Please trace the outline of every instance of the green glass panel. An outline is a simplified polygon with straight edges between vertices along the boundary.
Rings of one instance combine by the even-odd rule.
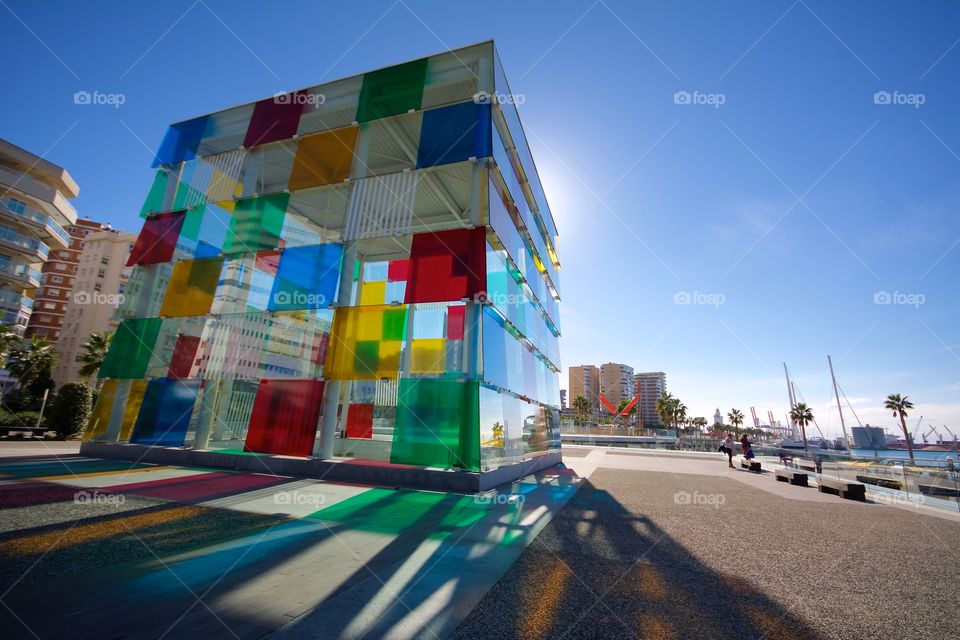
[[[365,373],[376,372],[379,367],[379,347],[380,343],[377,341],[357,341],[356,345],[354,361],[354,367],[355,371]]]
[[[99,371],[99,378],[139,379],[144,378],[162,322],[160,318],[127,319],[120,323],[111,342],[110,348]]]
[[[447,468],[458,467],[467,470],[480,471],[479,425],[479,387],[477,382],[448,379],[402,378],[399,386],[397,411],[390,459],[390,463]]]
[[[357,113],[357,122],[363,122],[404,113],[412,109],[421,109],[427,60],[423,59],[368,73],[364,76]]]
[[[382,339],[386,341],[400,341],[404,340],[405,336],[407,313],[407,307],[402,308],[385,310],[383,314]]]
[[[156,174],[140,213],[140,217],[145,219],[151,212],[163,211],[163,202],[167,186],[168,175],[166,171],[158,170]]]
[[[289,198],[289,193],[276,193],[268,195],[241,200],[236,203],[223,251],[224,254],[236,254],[278,248]]]

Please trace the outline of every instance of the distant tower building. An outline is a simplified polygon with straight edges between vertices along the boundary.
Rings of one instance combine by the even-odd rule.
[[[632,367],[617,363],[606,363],[600,367],[600,391],[607,400],[616,408],[623,398],[629,402],[635,396],[634,385],[634,371]]]
[[[722,425],[723,423],[723,417],[719,409],[720,408],[717,408],[714,415],[714,425]]]
[[[664,372],[642,372],[634,375],[634,393],[640,393],[639,408],[642,424],[647,427],[651,427],[660,424],[661,419],[656,407],[658,398],[666,391],[666,376]]]
[[[565,411],[567,408],[567,390],[561,388],[560,393],[560,403],[561,411]]]
[[[577,397],[582,396],[590,402],[591,412],[596,412],[599,402],[597,397],[600,392],[600,371],[595,365],[581,365],[569,368],[569,387],[568,391],[571,404],[575,401]]]

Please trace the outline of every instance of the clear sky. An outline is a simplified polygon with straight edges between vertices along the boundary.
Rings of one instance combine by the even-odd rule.
[[[669,388],[697,415],[712,417],[715,408],[772,411],[782,420],[788,406],[781,362],[786,361],[827,434],[840,432],[825,356],[832,354],[841,384],[863,422],[895,424],[879,407],[888,392],[907,393],[917,406],[912,419],[960,430],[960,117],[960,4],[949,2],[644,2],[626,1],[346,2],[55,2],[0,0],[6,96],[0,104],[0,135],[67,167],[81,186],[78,211],[126,230],[139,230],[138,212],[151,179],[151,153],[169,122],[494,37],[515,92],[522,95],[521,115],[560,231],[563,284],[562,388],[569,364],[621,361],[641,370],[666,370]],[[74,105],[76,91],[123,94],[123,105]]]

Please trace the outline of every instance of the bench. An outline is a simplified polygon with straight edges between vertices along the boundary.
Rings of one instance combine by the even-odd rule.
[[[813,462],[805,460],[801,460],[799,461],[795,461],[795,466],[803,470],[816,473],[819,473],[818,469],[818,465]]]
[[[44,427],[16,426],[10,425],[0,426],[0,435],[9,435],[12,433],[23,433],[30,434],[36,437],[41,437],[49,430]]]
[[[834,494],[846,499],[861,501],[866,501],[865,489],[866,485],[860,482],[820,477],[819,482],[819,492],[824,492]]]
[[[954,487],[948,487],[936,485],[923,484],[919,484],[918,487],[921,493],[925,495],[936,496],[960,497],[960,491]]]
[[[759,473],[761,472],[761,463],[755,460],[749,460],[745,458],[741,457],[740,460],[740,464],[741,468],[747,469],[752,472]]]
[[[787,469],[777,469],[775,473],[776,479],[777,481],[788,482],[793,485],[807,487],[808,486],[808,474],[803,471],[798,471]]]
[[[855,480],[864,483],[891,489],[902,490],[904,485],[901,481],[893,479],[874,476],[861,475],[857,475]]]

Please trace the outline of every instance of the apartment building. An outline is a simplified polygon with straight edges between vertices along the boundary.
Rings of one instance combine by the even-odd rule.
[[[72,240],[64,227],[76,224],[77,214],[69,199],[78,196],[79,188],[67,170],[0,138],[0,311],[3,323],[13,327],[20,335],[26,331],[35,305],[34,292],[42,285],[42,268],[52,251],[68,249]]]
[[[569,394],[571,407],[579,396],[586,398],[591,404],[591,412],[597,412],[599,405],[600,381],[600,371],[595,365],[582,365],[569,368]]]
[[[631,366],[613,362],[604,364],[600,368],[600,390],[604,397],[615,407],[625,398],[628,402],[634,398],[634,371]]]
[[[78,381],[82,347],[91,333],[98,333],[115,330],[117,322],[114,316],[126,290],[131,268],[125,266],[137,234],[125,233],[106,228],[86,234],[78,261],[76,272],[72,279],[72,288],[64,301],[65,311],[60,318],[61,324],[57,346],[60,356],[54,374],[54,379],[58,386],[67,382]],[[55,272],[50,272],[49,277],[53,278]]]
[[[75,223],[66,227],[66,231],[70,238],[69,246],[50,251],[49,259],[43,264],[41,286],[37,289],[34,304],[34,312],[31,316],[25,333],[26,337],[44,337],[54,343],[60,339],[64,324],[64,318],[74,285],[80,261],[88,235],[104,228],[102,223],[86,219],[77,219]]]
[[[642,423],[645,427],[653,427],[660,424],[661,420],[656,408],[657,400],[666,390],[666,374],[662,372],[641,372],[634,375],[634,383],[636,391],[640,393],[639,410]]]

